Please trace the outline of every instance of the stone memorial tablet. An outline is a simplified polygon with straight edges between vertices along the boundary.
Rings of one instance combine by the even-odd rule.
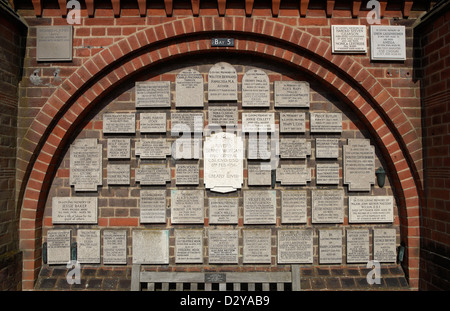
[[[348,191],[370,191],[375,182],[375,151],[374,146],[370,145],[370,140],[366,139],[348,139],[348,145],[343,145],[343,170],[344,184],[348,185]]]
[[[130,185],[130,164],[108,164],[107,167],[107,181],[108,185]]]
[[[196,113],[186,112],[171,112],[171,135],[174,136],[181,134],[198,133],[202,133],[204,126],[203,113],[201,112]]]
[[[397,61],[406,59],[406,47],[405,26],[389,26],[373,25],[370,26],[371,46],[371,60],[388,60]]]
[[[203,230],[196,230],[188,229],[184,230],[176,229],[175,232],[175,263],[203,263]]]
[[[208,124],[210,127],[215,125],[224,126],[237,126],[238,122],[238,108],[230,106],[209,106],[208,111]]]
[[[210,137],[206,137],[204,147],[204,180],[205,188],[212,190],[210,191],[225,193],[235,191],[243,186],[243,162],[244,154],[242,138],[232,133],[226,133],[224,132],[211,135]]]
[[[280,165],[280,167],[276,169],[276,181],[281,183],[281,185],[305,185],[311,181],[311,169],[306,166],[308,165],[302,165],[288,164],[286,165]]]
[[[303,190],[281,190],[281,224],[292,223],[307,223],[307,192]]]
[[[100,244],[101,246],[100,230],[90,229],[78,229],[77,232],[77,260],[79,263],[94,264],[99,264],[101,261],[101,249]]]
[[[111,230],[103,230],[103,264],[127,264],[127,230]]]
[[[104,113],[103,116],[103,134],[116,134],[120,133],[127,134],[136,134],[136,122],[135,113]]]
[[[261,70],[257,69],[251,69],[244,74],[242,81],[242,107],[270,107],[270,85],[269,78],[265,72]]]
[[[69,229],[47,230],[47,262],[49,265],[56,264],[67,264],[71,259],[70,252],[71,254],[70,244],[71,246],[71,231],[72,230]]]
[[[271,264],[271,229],[263,230],[247,230],[243,230],[243,264],[252,263]]]
[[[97,224],[98,220],[98,197],[52,197],[52,224]]]
[[[262,162],[260,163],[248,163],[247,167],[248,171],[248,185],[251,186],[269,186],[271,185],[272,177],[270,164],[267,164]]]
[[[140,189],[140,223],[166,223],[166,205],[167,207],[166,198],[166,190],[144,190]]]
[[[342,133],[342,113],[310,113],[310,129],[311,133]]]
[[[147,82],[136,82],[135,87],[135,104],[136,108],[171,108],[171,88],[170,81],[149,81]]]
[[[176,139],[172,145],[172,157],[177,160],[182,159],[200,159],[202,152],[202,138],[189,138],[181,137]]]
[[[72,61],[73,53],[73,26],[58,26],[54,25],[52,26],[40,26],[36,27],[36,57],[37,61],[57,62],[62,61]]]
[[[306,130],[306,113],[290,112],[280,112],[280,132],[283,133],[304,133]]]
[[[204,223],[204,194],[203,190],[171,190],[171,224],[187,224]]]
[[[159,164],[149,164],[147,165],[142,165],[138,168],[136,168],[135,177],[136,182],[139,182],[141,186],[144,185],[164,185],[168,182],[170,182],[171,176],[170,172],[170,168],[166,167],[165,164],[157,165]]]
[[[244,216],[244,224],[276,224],[276,190],[248,190],[243,192]]]
[[[338,163],[320,163],[316,164],[316,184],[319,185],[338,185],[340,180],[340,176],[339,171],[340,168]]]
[[[337,159],[339,156],[339,139],[335,138],[316,138],[316,158],[319,159],[324,158]]]
[[[108,138],[107,143],[107,158],[110,159],[130,159],[131,155],[131,140],[128,138]]]
[[[208,74],[208,101],[237,101],[237,75],[236,71],[233,66],[225,62],[221,62],[211,67]]]
[[[274,99],[275,107],[294,108],[310,108],[310,87],[308,82],[300,81],[274,81]]]
[[[219,229],[209,229],[208,232],[208,250],[209,264],[238,264],[239,246],[239,231],[234,229],[225,230]]]
[[[204,103],[203,96],[204,89],[203,82],[203,78],[202,74],[197,71],[193,69],[185,69],[178,74],[176,78],[176,86],[175,107],[203,107]]]
[[[311,155],[311,142],[309,142],[305,139],[301,138],[281,138],[279,148],[280,158],[291,159],[305,159],[306,157]]]
[[[331,25],[332,53],[367,53],[367,33],[365,25]]]
[[[369,229],[347,229],[346,233],[347,237],[347,263],[366,263],[370,260],[369,245]]]
[[[176,185],[198,185],[199,183],[199,164],[181,164],[177,163],[176,166],[175,173],[176,181]]]
[[[395,263],[397,259],[396,242],[396,229],[390,229],[385,228],[381,229],[373,229],[373,256],[374,260],[381,262],[386,262]]]
[[[166,113],[140,113],[140,132],[143,133],[165,133],[167,129],[166,124]]]
[[[393,196],[349,196],[349,223],[392,223],[394,219],[393,218]]]
[[[312,223],[343,223],[344,219],[344,190],[312,190]]]
[[[307,229],[306,230],[300,229],[295,229],[289,230],[286,229],[278,231],[278,264],[288,264],[305,263],[303,264],[313,263],[313,230]]]
[[[342,249],[343,244],[342,241],[342,232],[340,229],[334,230],[336,229],[326,229],[322,230],[319,230],[319,264],[342,264],[342,254],[343,256]]]
[[[164,138],[150,138],[146,139],[141,139],[135,143],[135,152],[136,156],[138,156],[142,159],[164,159],[168,156],[170,156],[172,152],[172,148],[170,143]]]
[[[132,252],[133,264],[169,264],[169,230],[133,230],[132,235]]]
[[[78,139],[70,146],[70,185],[74,187],[75,191],[97,191],[97,186],[102,186],[102,145],[97,143],[97,139]]]
[[[239,198],[231,198],[225,197],[215,198],[209,197],[209,224],[238,224],[238,210]]]
[[[275,131],[275,118],[274,113],[269,112],[251,113],[249,112],[247,113],[243,112],[242,115],[242,131],[245,132],[267,132],[267,133]]]

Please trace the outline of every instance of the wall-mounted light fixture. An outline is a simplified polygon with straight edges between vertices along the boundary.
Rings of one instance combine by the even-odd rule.
[[[386,173],[383,167],[379,167],[376,171],[377,183],[380,188],[382,188],[385,184]]]

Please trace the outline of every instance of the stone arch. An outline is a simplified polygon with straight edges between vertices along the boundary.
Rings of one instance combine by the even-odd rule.
[[[419,236],[419,205],[420,187],[417,170],[406,146],[419,139],[412,125],[390,93],[360,63],[348,56],[331,54],[331,44],[293,27],[274,21],[262,19],[248,19],[240,17],[202,17],[181,19],[144,29],[121,40],[93,56],[62,83],[39,112],[26,134],[19,151],[19,161],[29,164],[23,174],[21,192],[20,247],[23,252],[23,289],[33,289],[41,264],[42,220],[45,203],[59,156],[79,123],[108,92],[137,73],[154,65],[170,61],[181,55],[219,53],[240,53],[255,54],[274,61],[285,63],[314,77],[355,110],[360,119],[364,121],[377,143],[390,170],[398,203],[402,239],[406,245],[405,267],[412,288],[418,288]],[[236,46],[232,48],[210,48],[210,34],[231,35],[236,38]]]

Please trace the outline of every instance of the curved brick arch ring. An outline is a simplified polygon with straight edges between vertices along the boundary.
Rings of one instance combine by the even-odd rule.
[[[420,138],[410,135],[407,142],[404,133],[415,133],[414,129],[392,96],[377,81],[372,75],[351,57],[331,54],[330,44],[311,35],[287,25],[262,19],[203,17],[199,18],[188,18],[150,27],[127,37],[92,57],[63,82],[46,103],[31,125],[19,150],[19,160],[29,164],[22,180],[23,195],[20,222],[20,247],[23,252],[23,289],[33,289],[41,264],[41,232],[43,211],[55,169],[60,155],[80,121],[112,89],[144,68],[170,60],[177,56],[198,53],[212,53],[205,35],[215,30],[245,36],[245,40],[237,40],[235,48],[219,48],[218,51],[225,51],[254,54],[288,64],[311,75],[330,88],[355,110],[360,118],[364,121],[377,142],[390,169],[394,187],[399,204],[399,215],[402,237],[407,247],[405,262],[411,288],[418,288],[419,212],[419,186],[415,183],[416,169],[408,155],[407,144]],[[258,40],[258,38],[270,38],[270,40]]]

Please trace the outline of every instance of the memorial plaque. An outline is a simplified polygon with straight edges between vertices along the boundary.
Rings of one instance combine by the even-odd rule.
[[[369,229],[347,229],[346,236],[347,234],[347,263],[366,263],[370,260],[369,245]]]
[[[237,101],[237,75],[236,71],[233,66],[225,62],[221,62],[211,67],[208,74],[208,101]]]
[[[210,137],[206,137],[204,148],[204,180],[205,188],[212,190],[210,191],[225,193],[235,191],[243,186],[243,159],[244,157],[243,142],[241,137],[231,133],[226,133],[224,132],[211,135]]]
[[[130,185],[130,164],[108,164],[107,167],[107,181],[108,185]]]
[[[311,169],[306,166],[308,165],[292,165],[280,165],[280,167],[276,169],[276,181],[281,183],[281,185],[305,185],[311,181]]]
[[[120,133],[127,134],[136,134],[136,122],[135,113],[104,113],[103,116],[103,134],[116,134]]]
[[[103,264],[127,264],[127,230],[103,230]]]
[[[248,190],[243,192],[244,216],[244,224],[276,224],[276,190]]]
[[[375,147],[370,145],[370,140],[366,139],[348,139],[348,145],[343,145],[343,170],[344,184],[348,185],[348,191],[370,191],[375,182]]]
[[[181,137],[176,139],[172,145],[172,157],[177,160],[182,159],[200,159],[202,152],[202,138],[189,138]]]
[[[51,26],[40,26],[36,27],[36,55],[37,61],[51,61],[55,62],[64,61],[72,61],[73,53],[73,26],[58,26],[55,25]]]
[[[238,224],[238,208],[239,198],[231,198],[225,197],[215,198],[209,197],[209,224]]]
[[[166,185],[167,182],[170,182],[171,176],[170,172],[170,168],[166,167],[165,164],[157,165],[159,164],[149,164],[147,165],[143,165],[137,169],[136,167],[135,178],[136,182],[139,182],[141,186],[144,185]]]
[[[306,130],[306,113],[288,112],[280,112],[280,132],[283,133],[304,133]]]
[[[150,81],[146,82],[135,82],[135,104],[136,108],[155,108],[159,107],[166,108],[171,108],[171,90],[170,81]]]
[[[320,163],[316,164],[316,184],[319,185],[338,185],[340,180],[339,168],[340,168],[338,163],[330,163],[332,164],[326,163]]]
[[[258,137],[253,133],[249,133],[248,144],[247,159],[254,159],[267,160],[272,159],[272,149],[279,147],[278,139],[271,139],[268,137]],[[273,151],[275,155],[275,150],[273,150]]]
[[[243,230],[243,263],[254,263],[271,264],[271,229],[263,230],[250,230],[246,229],[248,230]]]
[[[165,133],[167,129],[166,124],[166,113],[140,113],[140,132],[143,133]]]
[[[331,25],[332,53],[367,53],[367,33],[365,25]]]
[[[248,171],[248,185],[251,186],[270,186],[272,181],[272,173],[270,163],[266,163],[260,162],[262,163],[248,163],[247,167]]]
[[[169,230],[133,230],[132,235],[133,240],[132,245],[132,252],[133,264],[169,264]]]
[[[316,157],[317,159],[324,158],[337,159],[339,156],[339,139],[335,138],[316,138]]]
[[[274,97],[275,107],[296,108],[310,108],[310,86],[308,82],[300,81],[274,81]]]
[[[371,38],[371,60],[394,60],[392,61],[405,60],[406,58],[406,47],[405,26],[389,26],[374,25],[370,26]]]
[[[251,113],[249,112],[247,113],[243,112],[242,115],[242,132],[275,132],[275,118],[274,113],[269,112]]]
[[[306,157],[311,155],[311,142],[309,142],[305,139],[301,138],[281,138],[279,147],[280,153],[280,158],[291,159],[305,159]]]
[[[319,264],[342,264],[342,254],[343,256],[342,249],[343,244],[342,241],[342,231],[339,229],[336,230],[332,229],[328,229],[324,230],[319,230]]]
[[[212,125],[227,126],[237,126],[238,122],[238,108],[230,106],[209,106],[208,111],[208,124],[211,128]]]
[[[217,229],[211,230],[211,228],[208,232],[208,248],[209,264],[238,264],[239,246],[239,231],[232,229],[227,230]]]
[[[176,178],[176,185],[198,185],[199,183],[199,164],[181,164],[177,163],[176,166],[175,174]]]
[[[296,229],[290,230],[285,229],[278,231],[278,264],[313,263],[313,230],[308,229],[306,230],[300,230]]]
[[[292,223],[307,223],[307,192],[303,190],[281,190],[281,224]]]
[[[394,219],[393,218],[393,196],[349,196],[349,223],[392,223]]]
[[[185,134],[194,133],[202,133],[204,128],[203,113],[201,112],[196,113],[186,112],[171,112],[171,136],[175,136],[181,133]]]
[[[166,223],[166,205],[167,207],[166,198],[166,190],[144,190],[140,189],[140,223]]]
[[[390,229],[385,228],[381,229],[373,229],[373,256],[374,260],[381,262],[386,262],[395,263],[397,259],[396,244],[396,229]]]
[[[96,264],[101,262],[101,258],[100,251],[101,249],[100,244],[101,246],[100,230],[84,229],[77,229],[77,261],[80,263],[92,264]]]
[[[187,224],[204,223],[204,190],[171,190],[171,224]]]
[[[312,223],[343,223],[344,219],[344,190],[312,190]]]
[[[242,81],[242,107],[270,107],[270,85],[269,78],[265,72],[261,70],[257,69],[251,69],[244,74]]]
[[[97,206],[98,198],[96,197],[52,197],[52,224],[97,224],[98,220],[98,204]]]
[[[203,230],[193,230],[191,229],[183,230],[175,229],[175,263],[203,263]]]
[[[170,143],[164,138],[156,138],[154,139],[151,138],[147,139],[141,139],[135,143],[135,152],[136,156],[138,156],[142,159],[164,159],[168,156],[170,156],[172,152],[172,148]]]
[[[176,78],[176,98],[175,103],[176,107],[203,107],[204,103],[203,96],[204,89],[203,84],[203,78],[202,74],[197,71],[193,69],[185,69],[178,74]]]
[[[97,143],[97,139],[78,139],[70,146],[70,185],[74,187],[75,191],[97,191],[97,186],[102,186],[102,145]]]
[[[56,264],[67,264],[71,259],[70,253],[71,253],[70,249],[71,241],[71,229],[61,229],[56,230],[47,230],[47,255],[48,257],[47,262],[49,265]]]
[[[130,159],[131,155],[131,140],[128,138],[108,138],[107,143],[107,158],[110,159]]]
[[[311,133],[342,133],[342,113],[310,113],[310,129]]]

